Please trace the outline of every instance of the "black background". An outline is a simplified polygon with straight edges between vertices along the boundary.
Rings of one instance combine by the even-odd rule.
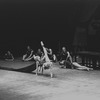
[[[40,41],[43,40],[46,46],[54,49],[55,52],[58,48],[59,42],[63,45],[65,45],[69,48],[71,45],[73,41],[74,36],[74,32],[75,28],[79,22],[80,18],[80,13],[82,13],[82,10],[85,5],[86,1],[84,2],[81,0],[69,0],[71,1],[65,0],[67,1],[61,0],[52,0],[54,1],[46,0],[41,1],[39,0],[18,0],[14,1],[14,0],[4,0],[0,1],[0,43],[0,47],[1,51],[11,50],[12,52],[16,52],[21,54],[23,52],[24,54],[27,45],[29,45],[35,50],[37,50],[37,48],[40,48]]]

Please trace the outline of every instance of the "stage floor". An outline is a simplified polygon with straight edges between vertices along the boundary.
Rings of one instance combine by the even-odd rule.
[[[40,75],[36,76],[34,72],[32,73],[25,73],[13,71],[3,70],[1,68],[0,73],[0,100],[100,100],[100,71],[95,71],[97,70],[91,71],[81,71],[73,69],[60,69],[58,64],[56,63],[53,68],[52,70],[54,74],[54,78],[50,78],[49,74],[49,70],[44,71],[44,75]],[[17,61],[16,64],[10,62],[12,66],[16,65],[17,67]],[[22,62],[19,61],[18,66],[22,63]],[[33,62],[27,62],[28,64]],[[1,60],[2,64],[4,63]],[[25,62],[24,64],[21,64],[24,66]],[[8,61],[7,63],[9,63]],[[10,64],[9,65],[10,67]]]

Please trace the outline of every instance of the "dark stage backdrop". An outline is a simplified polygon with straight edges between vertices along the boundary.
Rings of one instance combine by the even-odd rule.
[[[83,23],[90,19],[91,15],[92,16],[96,9],[96,6],[98,6],[98,2],[95,0],[91,2],[90,0],[84,0],[86,1],[80,0],[55,0],[15,0],[1,0],[0,3],[0,47],[1,51],[3,51],[10,50],[16,54],[22,54],[22,51],[24,54],[26,46],[29,45],[35,50],[37,50],[37,48],[40,48],[40,41],[42,40],[44,41],[46,46],[50,48],[53,48],[55,52],[59,47],[59,43],[61,43],[61,46],[66,46],[69,48],[70,48],[73,42],[75,30],[76,26],[80,24],[80,22]]]

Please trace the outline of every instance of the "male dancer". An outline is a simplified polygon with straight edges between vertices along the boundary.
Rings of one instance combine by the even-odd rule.
[[[34,51],[29,47],[31,46],[27,46],[27,51],[25,55],[24,54],[22,60],[25,61],[29,61],[33,59],[33,53]]]

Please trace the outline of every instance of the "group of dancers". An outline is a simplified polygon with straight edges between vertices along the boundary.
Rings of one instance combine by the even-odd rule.
[[[39,49],[38,48],[37,53],[33,53],[35,52],[29,47],[31,46],[27,46],[27,50],[26,54],[23,55],[22,60],[23,61],[27,61],[34,60],[36,63],[36,76],[40,70],[42,73],[42,75],[44,70],[49,68],[50,70],[51,68],[50,75],[52,78],[53,76],[52,70],[53,64],[53,62],[59,62],[60,68],[66,68],[70,67],[72,69],[85,70],[90,71],[88,70],[93,70],[93,68],[91,68],[84,66],[81,65],[76,62],[73,62],[73,60],[71,56],[69,51],[67,51],[66,47],[62,47],[62,49],[60,53],[59,54],[60,59],[58,60],[56,55],[54,54],[53,53],[52,49],[49,49],[45,47],[43,41],[40,42],[42,49],[43,50]],[[11,52],[9,50],[5,55],[6,59],[4,60],[9,60],[13,61],[14,59],[14,58]]]

